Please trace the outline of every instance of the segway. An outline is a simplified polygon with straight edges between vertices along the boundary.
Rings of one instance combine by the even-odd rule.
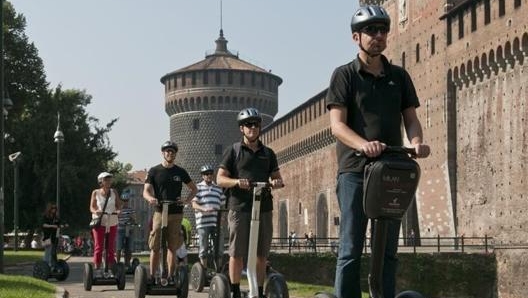
[[[61,228],[69,226],[66,224],[59,226],[56,230],[56,234],[55,243],[52,243],[51,255],[53,266],[50,266],[45,260],[40,260],[35,263],[33,267],[33,277],[47,281],[50,278],[54,278],[58,281],[62,281],[66,280],[69,274],[69,266],[66,261],[61,259],[57,261],[57,252],[58,242],[60,238],[60,232]]]
[[[147,295],[175,295],[180,298],[187,298],[188,296],[189,279],[187,266],[183,264],[178,266],[175,270],[173,278],[175,284],[170,284],[168,277],[167,250],[168,250],[166,237],[168,222],[168,208],[170,204],[179,203],[178,201],[166,200],[158,201],[162,205],[160,245],[160,252],[161,254],[159,267],[153,283],[147,283],[147,269],[142,265],[138,265],[135,270],[134,276],[135,298],[143,298]]]
[[[199,261],[195,262],[191,268],[190,277],[190,285],[193,290],[197,292],[202,292],[204,287],[210,285],[211,280],[216,273],[222,273],[228,274],[228,267],[226,263],[222,267],[224,251],[221,239],[225,236],[222,233],[222,224],[223,214],[229,210],[225,209],[219,209],[217,219],[216,232],[208,235],[208,249],[206,252],[206,267]]]
[[[125,223],[125,236],[122,244],[125,263],[126,274],[134,274],[135,269],[140,263],[139,259],[136,257],[130,258],[132,259],[127,260],[127,256],[131,256],[132,251],[129,251],[129,243],[131,240],[130,234],[132,229],[138,225],[134,223]],[[119,259],[118,262],[120,261]]]
[[[420,176],[420,167],[413,158],[416,154],[415,149],[396,146],[388,146],[384,151],[381,156],[370,161],[365,167],[363,205],[366,216],[370,219],[373,230],[370,267],[368,278],[370,298],[384,298],[382,274],[384,263],[384,256],[388,226],[390,220],[401,220],[414,198]],[[405,291],[398,294],[395,298],[425,298],[420,293],[413,291]],[[330,298],[336,296],[328,293],[316,293],[315,298]]]
[[[270,182],[252,182],[253,192],[253,202],[251,218],[249,241],[247,267],[247,273],[249,288],[249,292],[242,291],[244,296],[251,298],[258,297],[257,268],[256,264],[257,260],[257,253],[258,237],[260,221],[260,206],[262,195],[262,189],[271,187]],[[289,298],[289,291],[285,280],[282,274],[273,271],[269,271],[266,277],[264,288],[264,294],[268,297],[274,297]],[[209,290],[209,298],[229,298],[231,293],[229,277],[222,273],[218,273],[211,279]]]
[[[84,289],[90,292],[93,285],[117,285],[117,290],[123,290],[126,284],[125,267],[123,263],[119,262],[115,262],[113,268],[109,268],[107,261],[108,245],[110,233],[110,216],[117,216],[117,212],[109,213],[104,212],[101,216],[108,216],[107,220],[105,222],[105,230],[102,261],[102,275],[96,274],[96,273],[91,263],[84,263],[83,278]]]

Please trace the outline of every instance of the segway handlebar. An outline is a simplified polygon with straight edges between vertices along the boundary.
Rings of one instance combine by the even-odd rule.
[[[170,205],[175,204],[182,204],[181,200],[180,202],[180,197],[179,197],[175,200],[158,200],[158,205],[161,206],[164,204]]]
[[[126,222],[119,225],[127,226],[131,226],[131,227],[135,226],[139,226],[139,225],[138,223],[134,223]]]
[[[415,157],[416,156],[416,152],[415,148],[402,146],[388,146],[383,150],[382,154],[385,153],[404,153],[410,155],[411,157]],[[357,156],[366,157],[365,153],[362,151],[356,151],[355,154]]]
[[[273,187],[272,183],[268,182],[250,182],[251,187],[258,188],[271,188]],[[282,188],[284,185],[285,184],[282,184]]]
[[[250,184],[252,187],[271,188],[271,186],[272,186],[270,182],[251,182]]]

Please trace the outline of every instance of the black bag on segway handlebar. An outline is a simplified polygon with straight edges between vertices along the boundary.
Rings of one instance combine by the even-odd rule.
[[[365,165],[364,178],[364,184],[363,188],[364,192],[363,200],[364,210],[368,218],[382,218],[401,219],[414,198],[420,176],[420,169],[418,163],[413,159],[408,154],[403,147],[388,147],[380,157],[373,160]]]

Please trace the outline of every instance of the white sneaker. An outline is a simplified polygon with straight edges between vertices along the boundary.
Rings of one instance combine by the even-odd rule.
[[[103,278],[103,269],[94,269],[94,276],[97,278]]]

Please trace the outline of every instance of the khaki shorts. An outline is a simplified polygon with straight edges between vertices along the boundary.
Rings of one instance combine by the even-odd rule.
[[[168,223],[166,236],[168,247],[171,251],[174,251],[181,246],[183,242],[183,238],[181,236],[181,225],[183,214],[168,214]],[[148,244],[150,249],[156,251],[160,251],[161,223],[161,212],[154,212],[152,229],[149,236]]]
[[[251,212],[243,212],[230,210],[228,214],[229,238],[229,257],[247,257],[248,253],[251,218]],[[257,256],[262,257],[268,257],[271,245],[273,231],[272,212],[265,212],[260,214],[259,236],[257,248]]]

